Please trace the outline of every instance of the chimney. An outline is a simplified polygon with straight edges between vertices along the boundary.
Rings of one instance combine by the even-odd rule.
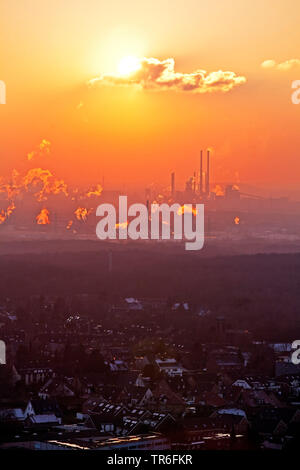
[[[200,171],[199,190],[201,196],[203,193],[203,153],[201,149],[200,154]]]
[[[206,195],[209,196],[210,186],[210,152],[211,151],[207,150],[207,164],[206,181]]]
[[[173,197],[175,193],[175,172],[172,172],[171,175],[171,193]]]

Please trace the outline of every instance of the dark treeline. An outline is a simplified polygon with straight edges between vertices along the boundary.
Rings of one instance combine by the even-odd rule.
[[[126,296],[165,298],[188,301],[197,308],[202,306],[209,309],[216,315],[224,315],[238,327],[251,329],[258,332],[276,333],[281,332],[281,336],[288,336],[299,331],[300,293],[300,254],[266,254],[207,257],[195,252],[186,252],[182,249],[171,250],[165,249],[150,249],[148,245],[128,246],[115,245],[112,249],[112,268],[109,272],[108,250],[88,251],[12,254],[0,256],[0,298],[25,299],[32,295],[57,296],[70,296],[84,294],[92,296],[101,294],[108,300]]]

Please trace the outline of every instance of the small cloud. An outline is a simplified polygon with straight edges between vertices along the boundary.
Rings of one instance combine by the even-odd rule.
[[[143,58],[139,59],[139,67],[136,67],[131,73],[125,74],[103,74],[89,81],[88,84],[92,86],[96,85],[137,86],[143,89],[152,90],[170,90],[194,93],[207,93],[216,91],[227,92],[237,86],[245,83],[247,79],[243,76],[239,76],[231,71],[225,71],[219,70],[208,73],[204,70],[199,70],[189,73],[185,73],[175,72],[175,62],[173,58],[162,60],[154,58]]]
[[[265,69],[273,69],[285,71],[289,70],[296,66],[300,66],[300,59],[290,59],[280,63],[278,63],[274,60],[272,58],[261,63],[261,67]]]
[[[291,59],[279,64],[277,64],[277,68],[280,70],[288,70],[296,66],[299,66],[300,64],[300,60],[298,59]]]
[[[273,60],[264,60],[266,61],[262,62],[261,67],[264,68],[268,69],[270,68],[274,68],[276,66],[276,62]]]
[[[37,149],[27,154],[27,160],[31,160],[38,157],[45,156],[50,154],[51,144],[48,140],[44,139],[43,139],[37,148]]]

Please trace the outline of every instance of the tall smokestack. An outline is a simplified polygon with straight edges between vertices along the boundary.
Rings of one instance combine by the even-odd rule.
[[[203,153],[201,149],[200,154],[200,169],[199,190],[201,196],[203,193]]]
[[[171,175],[171,193],[173,197],[175,193],[175,172],[172,172]]]
[[[207,150],[207,164],[206,181],[206,192],[207,196],[209,196],[210,184],[210,152],[211,151]]]

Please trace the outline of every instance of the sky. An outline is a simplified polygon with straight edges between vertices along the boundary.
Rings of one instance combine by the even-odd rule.
[[[180,188],[198,166],[200,149],[211,148],[213,182],[236,182],[263,187],[270,193],[279,189],[285,192],[299,188],[300,107],[291,102],[292,82],[300,78],[300,34],[299,23],[300,5],[297,0],[242,0],[183,0],[122,1],[70,0],[2,0],[0,7],[0,79],[6,83],[6,105],[0,105],[0,175],[8,175],[14,167],[22,172],[29,165],[27,155],[38,147],[43,140],[52,143],[45,161],[37,164],[42,167],[46,165],[56,174],[73,184],[88,184],[104,180],[104,187],[111,189],[144,187],[154,182],[168,185],[171,171],[176,171],[176,183]]]

